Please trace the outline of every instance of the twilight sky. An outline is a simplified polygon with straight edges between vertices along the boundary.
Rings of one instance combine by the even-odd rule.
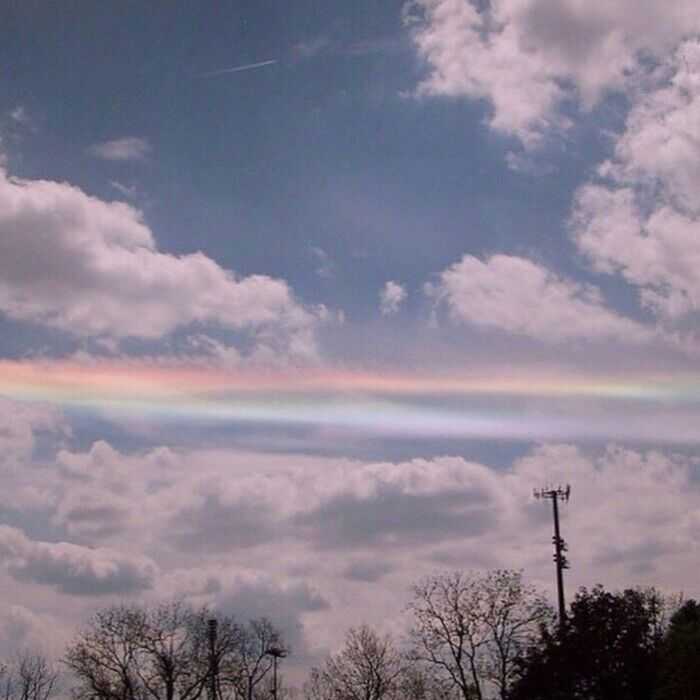
[[[563,513],[563,531],[570,545],[568,585],[652,585],[698,597],[700,378],[700,7],[692,0],[431,0],[162,3],[29,0],[0,8],[0,583],[6,604],[0,612],[0,655],[31,644],[55,654],[91,611],[119,600],[152,601],[177,595],[246,617],[267,614],[285,630],[294,654],[285,664],[294,677],[335,647],[349,625],[367,621],[400,635],[411,583],[427,573],[453,568],[522,567],[530,581],[552,592],[550,512],[530,497],[533,487],[570,482],[574,497]]]

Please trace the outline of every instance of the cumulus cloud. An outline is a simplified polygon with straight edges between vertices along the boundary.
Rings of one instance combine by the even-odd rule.
[[[540,265],[528,259],[505,255],[495,255],[483,261],[471,255],[465,255],[462,259],[441,273],[437,284],[427,286],[427,291],[437,302],[446,304],[452,319],[478,327],[497,329],[551,343],[555,343],[576,339],[616,339],[632,342],[641,342],[651,339],[652,332],[639,323],[619,315],[606,307],[597,288],[577,283],[558,276]]]
[[[19,530],[6,526],[0,526],[0,554],[4,560],[10,574],[16,579],[53,587],[61,593],[76,595],[97,595],[115,593],[127,594],[151,588],[156,571],[155,563],[144,557],[125,555],[111,550],[100,548],[92,549],[65,542],[52,543],[31,541]]]
[[[151,150],[151,146],[146,139],[138,137],[124,137],[118,139],[110,140],[95,144],[89,148],[90,152],[93,156],[106,160],[115,161],[125,161],[144,160]]]
[[[616,141],[614,158],[600,167],[600,180],[583,185],[577,193],[571,223],[574,241],[598,271],[619,274],[638,289],[642,303],[666,320],[673,320],[700,309],[700,282],[697,272],[700,261],[700,144],[697,128],[700,113],[700,42],[688,41],[667,63],[654,89],[639,94],[628,117],[626,127]]]
[[[254,455],[231,450],[175,452],[167,449],[122,453],[102,442],[87,452],[60,452],[53,472],[22,471],[25,482],[48,481],[45,507],[66,514],[72,511],[61,502],[89,504],[89,493],[114,492],[127,513],[117,534],[93,535],[95,527],[79,533],[80,538],[107,537],[105,546],[35,540],[14,527],[0,527],[0,558],[7,573],[2,582],[12,604],[23,605],[41,589],[43,604],[67,626],[80,617],[78,607],[69,613],[57,594],[71,594],[70,605],[81,606],[80,595],[140,593],[152,598],[181,594],[246,619],[265,614],[284,629],[297,657],[311,652],[308,640],[315,639],[320,647],[335,644],[362,609],[365,619],[399,620],[411,581],[442,567],[524,567],[529,578],[552,590],[550,509],[531,499],[532,488],[550,483],[572,483],[573,499],[562,513],[563,534],[569,543],[572,568],[566,578],[570,587],[601,581],[609,586],[657,584],[671,589],[683,586],[690,596],[695,575],[687,556],[700,534],[700,485],[694,475],[698,460],[670,453],[614,447],[582,449],[566,444],[543,445],[512,461],[503,460],[494,468],[456,456],[395,462],[292,455]],[[173,541],[173,525],[182,513],[190,515],[181,532],[192,535]],[[236,531],[248,528],[277,535],[256,538]],[[206,511],[211,495],[219,494],[215,509]]]
[[[275,537],[277,530],[274,513],[270,506],[260,499],[239,498],[233,501],[224,502],[219,494],[209,493],[196,505],[188,506],[173,516],[171,539],[180,550],[191,551],[198,548],[205,548],[209,551],[224,551],[232,547],[251,547],[271,540]]]
[[[37,443],[37,438],[43,433],[68,434],[69,430],[67,422],[57,408],[47,405],[18,402],[0,397],[0,465],[13,463],[19,460],[24,460],[30,457]]]
[[[380,293],[380,310],[382,315],[387,316],[397,313],[401,305],[406,298],[407,294],[405,287],[394,281],[387,281]]]
[[[661,4],[652,0],[613,0],[603,3],[587,3],[580,0],[492,0],[488,2],[473,0],[416,0],[407,4],[405,14],[417,50],[428,66],[428,74],[418,87],[418,95],[461,97],[487,100],[491,108],[490,126],[500,132],[519,138],[526,147],[536,145],[548,130],[568,126],[561,108],[566,99],[577,99],[585,109],[591,108],[606,91],[624,88],[630,74],[636,71],[643,55],[661,57],[686,36],[700,29],[700,12],[693,0],[680,0],[671,4]]]
[[[160,252],[140,212],[126,203],[101,201],[65,183],[12,178],[0,170],[0,310],[11,318],[46,324],[80,336],[123,338],[128,336],[156,339],[190,323],[207,324],[220,328],[252,331],[259,347],[273,352],[282,350],[295,357],[314,355],[314,327],[324,309],[309,310],[297,302],[285,281],[259,275],[239,278],[200,252],[179,256]]]

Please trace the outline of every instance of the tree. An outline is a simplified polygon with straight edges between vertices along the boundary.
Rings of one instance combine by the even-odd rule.
[[[1,692],[3,700],[48,700],[56,694],[59,676],[57,669],[42,655],[28,652],[22,652],[17,654],[10,664],[0,667],[0,679],[2,683],[2,688]]]
[[[68,648],[64,661],[78,681],[74,694],[80,698],[96,698],[100,700],[197,700],[210,689],[212,676],[218,679],[216,695],[252,700],[254,689],[270,667],[260,659],[275,631],[270,623],[257,621],[244,628],[228,616],[217,619],[217,633],[212,647],[208,624],[213,615],[207,608],[195,610],[178,601],[148,608],[137,606],[114,606],[98,612]]]
[[[382,700],[386,698],[398,697],[399,681],[404,665],[402,658],[389,636],[380,637],[370,626],[364,625],[358,628],[351,628],[346,635],[344,647],[335,655],[330,656],[323,667],[312,669],[311,676],[306,688],[306,696],[315,700]]]
[[[143,700],[146,694],[139,680],[140,649],[138,644],[145,624],[145,616],[142,610],[136,607],[116,606],[96,613],[85,629],[67,650],[64,661],[79,682],[74,693],[81,698],[95,697],[101,700]]]
[[[665,602],[656,591],[625,590],[621,593],[611,593],[598,586],[590,591],[583,588],[576,595],[565,625],[561,627],[542,628],[540,637],[522,660],[521,679],[514,685],[510,700],[651,700],[655,681],[657,657],[661,639]]]
[[[517,660],[536,634],[539,625],[550,620],[553,614],[550,605],[538,591],[524,583],[520,572],[508,570],[494,570],[483,574],[459,572],[430,576],[413,587],[413,601],[408,605],[414,619],[411,634],[413,660],[433,667],[439,674],[448,679],[464,700],[482,700],[493,687],[501,699],[508,698],[509,689],[515,678]]]
[[[409,656],[398,681],[398,690],[397,697],[403,700],[459,700],[461,695],[450,680],[435,673],[435,669],[424,664],[412,663]]]
[[[272,648],[285,649],[280,633],[268,619],[264,617],[252,620],[245,626],[240,629],[240,635],[239,644],[235,655],[222,670],[222,680],[232,685],[238,698],[246,700],[253,700],[262,682],[272,669],[273,665],[273,658],[269,653]]]
[[[669,627],[662,644],[659,665],[659,676],[654,700],[695,700],[700,697],[700,667],[698,663],[700,656],[700,605],[694,600],[688,600],[671,618]]]

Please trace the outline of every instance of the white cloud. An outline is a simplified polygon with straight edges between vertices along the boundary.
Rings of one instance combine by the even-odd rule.
[[[609,273],[620,273],[626,281],[638,288],[642,302],[666,320],[675,319],[700,309],[700,279],[697,274],[700,264],[700,135],[697,124],[700,119],[700,43],[693,41],[684,44],[666,65],[654,89],[639,94],[628,117],[625,129],[616,141],[614,158],[600,167],[601,180],[581,187],[576,196],[571,225],[576,244],[598,270]]]
[[[493,0],[486,2],[471,0],[415,0],[406,6],[406,15],[418,53],[427,63],[429,72],[418,88],[418,94],[487,99],[492,109],[490,127],[518,138],[527,146],[536,145],[546,131],[568,125],[560,108],[567,98],[579,99],[584,108],[591,108],[606,91],[623,88],[630,74],[638,68],[640,55],[645,53],[660,57],[670,50],[684,37],[700,30],[700,10],[694,0],[660,3],[655,0],[612,0],[602,3],[592,3],[581,0]]]
[[[593,340],[611,338],[635,343],[650,340],[652,332],[640,324],[606,308],[597,289],[562,278],[534,262],[524,258],[505,255],[495,255],[484,261],[466,254],[462,260],[443,271],[437,284],[428,286],[427,291],[436,301],[446,304],[452,318],[456,321],[484,328],[490,328],[530,337],[545,342],[561,342],[574,339],[586,339]]]
[[[68,184],[39,180],[20,180],[0,171],[0,310],[11,318],[46,324],[79,336],[123,338],[129,336],[157,339],[188,323],[209,324],[222,329],[247,330],[254,334],[257,351],[262,355],[284,354],[295,357],[309,357],[315,354],[314,327],[325,309],[309,310],[298,303],[285,281],[257,274],[241,279],[200,252],[179,256],[160,252],[140,212],[126,203],[101,201]]]
[[[145,159],[151,150],[151,146],[147,140],[139,137],[125,137],[98,143],[90,147],[90,153],[96,157],[106,160],[117,161],[128,161],[141,160]]]
[[[32,403],[20,403],[6,399],[0,396],[0,465],[14,463],[21,460],[30,458],[37,443],[37,438],[43,433],[67,434],[69,430],[66,422],[59,410],[51,406]]]
[[[397,313],[402,303],[406,300],[407,294],[405,287],[394,281],[387,281],[380,293],[380,310],[382,315],[387,316]]]

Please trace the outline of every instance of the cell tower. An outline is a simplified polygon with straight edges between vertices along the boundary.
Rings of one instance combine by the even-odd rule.
[[[570,497],[571,487],[567,483],[566,487],[558,486],[557,488],[549,487],[534,490],[533,494],[536,499],[547,499],[552,501],[554,528],[554,535],[552,539],[555,548],[554,561],[556,566],[558,597],[559,619],[560,625],[563,626],[566,619],[566,613],[564,593],[563,570],[569,568],[569,563],[564,553],[569,549],[560,534],[559,515],[558,503],[561,500],[568,503]]]

